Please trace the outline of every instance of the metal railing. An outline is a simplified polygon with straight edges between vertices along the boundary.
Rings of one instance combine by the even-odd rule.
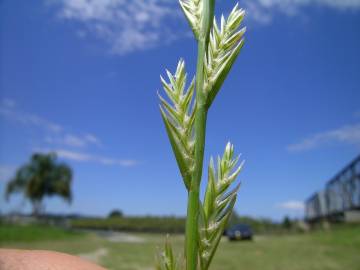
[[[334,216],[343,214],[346,211],[360,209],[360,155],[355,159],[326,184],[325,189],[312,195],[305,203],[305,216],[307,220],[313,220],[321,218]]]

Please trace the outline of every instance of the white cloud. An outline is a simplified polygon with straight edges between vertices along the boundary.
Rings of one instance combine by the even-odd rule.
[[[64,137],[64,144],[71,146],[80,147],[84,147],[87,143],[87,142],[86,138],[81,138],[77,136],[69,134],[66,134]]]
[[[38,128],[40,128],[45,131],[45,142],[49,144],[73,147],[87,147],[93,145],[100,147],[102,143],[98,137],[90,133],[85,133],[81,135],[78,135],[70,133],[63,127],[36,115],[27,112],[23,112],[16,107],[16,102],[9,99],[0,100],[0,115],[12,121]],[[43,152],[56,152],[58,156],[65,159],[83,162],[93,162],[105,165],[112,165],[125,167],[129,167],[138,164],[137,160],[127,159],[118,159],[100,156],[82,152],[60,149],[56,150],[39,148],[35,148],[34,151]],[[6,179],[12,172],[16,169],[0,165],[0,180]]]
[[[26,125],[39,127],[43,129],[48,131],[57,133],[62,131],[63,127],[62,126],[47,120],[36,115],[31,113],[19,111],[16,107],[16,102],[10,99],[4,99],[0,101],[0,115],[4,117],[23,124]]]
[[[116,54],[123,54],[138,50],[141,50],[153,47],[161,43],[168,43],[182,35],[176,28],[172,29],[168,26],[169,22],[175,22],[180,13],[177,1],[165,0],[67,0],[47,0],[58,6],[58,16],[62,19],[81,23],[84,28],[80,30],[81,36],[86,37],[88,33],[94,34],[99,38],[106,40],[111,45],[111,51]]]
[[[59,149],[55,150],[47,149],[34,149],[34,151],[43,152],[54,152],[56,153],[58,157],[63,158],[69,160],[81,162],[92,162],[104,165],[112,165],[124,167],[129,167],[137,165],[139,163],[135,160],[129,159],[117,159],[106,157],[81,152],[65,150],[66,149]]]
[[[68,134],[63,134],[65,135],[57,136],[47,136],[45,139],[46,142],[52,144],[64,145],[72,147],[85,147],[91,145],[101,146],[102,145],[99,139],[95,136],[91,134],[80,135]]]
[[[89,33],[95,34],[98,38],[104,39],[110,44],[112,52],[121,54],[153,47],[160,43],[164,43],[170,42],[180,37],[186,37],[185,30],[179,31],[178,24],[184,22],[184,17],[179,17],[180,11],[178,1],[172,0],[57,0],[43,0],[54,4],[59,8],[58,13],[59,17],[65,20],[69,20],[82,23],[83,29],[75,31],[79,37],[87,37]],[[360,10],[360,0],[242,0],[241,5],[247,10],[247,16],[254,21],[264,24],[271,22],[273,18],[278,14],[284,14],[290,16],[297,15],[302,8],[320,6],[340,10]],[[168,26],[169,22],[177,23],[171,27]]]
[[[22,124],[28,126],[39,128],[43,130],[47,133],[45,140],[47,143],[63,145],[74,147],[85,147],[91,145],[101,146],[102,144],[99,138],[92,134],[88,133],[81,135],[79,135],[68,133],[64,127],[58,124],[32,113],[22,111],[17,107],[16,102],[10,99],[4,99],[0,101],[0,116],[5,118]]]
[[[350,125],[327,131],[315,134],[312,136],[303,140],[298,143],[292,144],[286,148],[290,151],[304,151],[313,149],[325,144],[340,143],[345,143],[355,145],[360,145],[360,124],[353,124],[355,125]]]
[[[86,134],[84,137],[85,140],[91,143],[98,144],[96,145],[101,145],[101,142],[100,141],[95,135],[91,134]]]
[[[335,9],[340,10],[360,10],[360,0],[244,0],[243,2],[248,15],[252,19],[258,22],[263,23],[267,23],[271,21],[273,16],[277,12],[292,16],[298,13],[302,8],[307,7],[311,7],[315,6],[326,7]]]
[[[160,44],[166,44],[180,38],[188,36],[185,19],[181,14],[180,8],[177,1],[173,0],[56,0],[43,0],[53,4],[57,9],[56,11],[59,18],[63,20],[75,22],[79,23],[80,29],[75,30],[76,35],[81,38],[86,38],[93,35],[100,39],[104,40],[109,44],[111,52],[120,55],[135,51],[142,50],[154,47]],[[246,10],[249,18],[256,22],[264,24],[270,23],[277,14],[284,14],[289,16],[293,16],[299,13],[302,8],[318,6],[331,8],[339,10],[360,10],[360,0],[243,0],[241,3]],[[178,27],[181,23],[186,27]]]
[[[8,108],[12,108],[16,106],[16,104],[14,100],[6,98],[5,98],[1,100],[0,105],[2,107]]]
[[[304,202],[295,200],[291,200],[275,205],[279,208],[283,208],[282,209],[298,211],[303,211],[305,207]]]
[[[5,182],[9,181],[11,177],[12,177],[15,172],[15,166],[7,165],[2,165],[4,164],[0,165],[0,182]]]
[[[246,17],[248,17],[254,21],[261,24],[267,24],[271,22],[273,14],[260,5],[259,4],[258,2],[254,1],[248,1],[246,0],[245,3]]]

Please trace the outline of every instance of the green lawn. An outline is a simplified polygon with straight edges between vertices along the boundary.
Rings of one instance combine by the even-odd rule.
[[[253,242],[229,242],[223,238],[211,269],[224,270],[242,269],[249,270],[322,270],[330,269],[349,270],[360,269],[360,226],[340,228],[324,232],[316,232],[300,235],[270,236],[257,236]],[[93,234],[82,234],[62,232],[62,237],[53,238],[49,234],[47,240],[42,239],[27,241],[11,240],[7,237],[2,238],[4,234],[0,228],[0,247],[28,248],[39,249],[50,249],[89,257],[97,257],[99,264],[114,270],[148,270],[152,269],[156,247],[162,246],[164,237],[162,235],[132,234],[133,238],[125,240],[130,241],[135,237],[135,242],[122,242],[110,241],[104,237]],[[176,250],[181,251],[183,243],[183,236],[173,236],[171,239]]]
[[[17,225],[16,226],[7,224],[0,224],[0,242],[31,242],[50,239],[54,240],[67,239],[75,237],[83,236],[83,233],[76,232],[68,230],[59,229],[55,227],[35,225],[29,225],[25,226]]]

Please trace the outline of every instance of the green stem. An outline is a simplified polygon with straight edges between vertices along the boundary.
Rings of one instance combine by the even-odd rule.
[[[196,270],[197,266],[198,236],[197,229],[198,227],[197,222],[198,224],[199,196],[199,191],[189,191],[188,198],[188,204],[186,226],[186,270]]]
[[[206,98],[204,90],[204,61],[209,41],[210,30],[212,26],[214,11],[214,0],[203,0],[203,9],[201,29],[198,42],[198,52],[196,78],[196,105],[197,103],[195,119],[195,166],[190,189],[188,196],[188,202],[186,228],[186,270],[197,270],[198,254],[198,226],[199,204],[199,192],[201,179],[202,175],[205,144],[206,122],[207,117]]]
[[[199,203],[199,194],[200,182],[202,174],[203,159],[205,143],[206,114],[205,106],[198,107],[196,112],[195,127],[196,136],[195,155],[195,170],[190,189],[188,196],[188,204],[186,226],[186,270],[197,270],[198,252],[198,225]]]

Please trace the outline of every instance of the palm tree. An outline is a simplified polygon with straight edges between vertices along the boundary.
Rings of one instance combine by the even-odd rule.
[[[24,197],[30,201],[33,207],[33,215],[39,215],[43,208],[42,202],[45,196],[50,197],[57,195],[61,197],[65,200],[70,203],[72,199],[71,189],[72,171],[70,167],[65,164],[57,162],[55,153],[44,154],[36,153],[31,156],[30,162],[20,167],[11,181],[7,185],[5,195],[8,200],[13,193],[22,192]]]

